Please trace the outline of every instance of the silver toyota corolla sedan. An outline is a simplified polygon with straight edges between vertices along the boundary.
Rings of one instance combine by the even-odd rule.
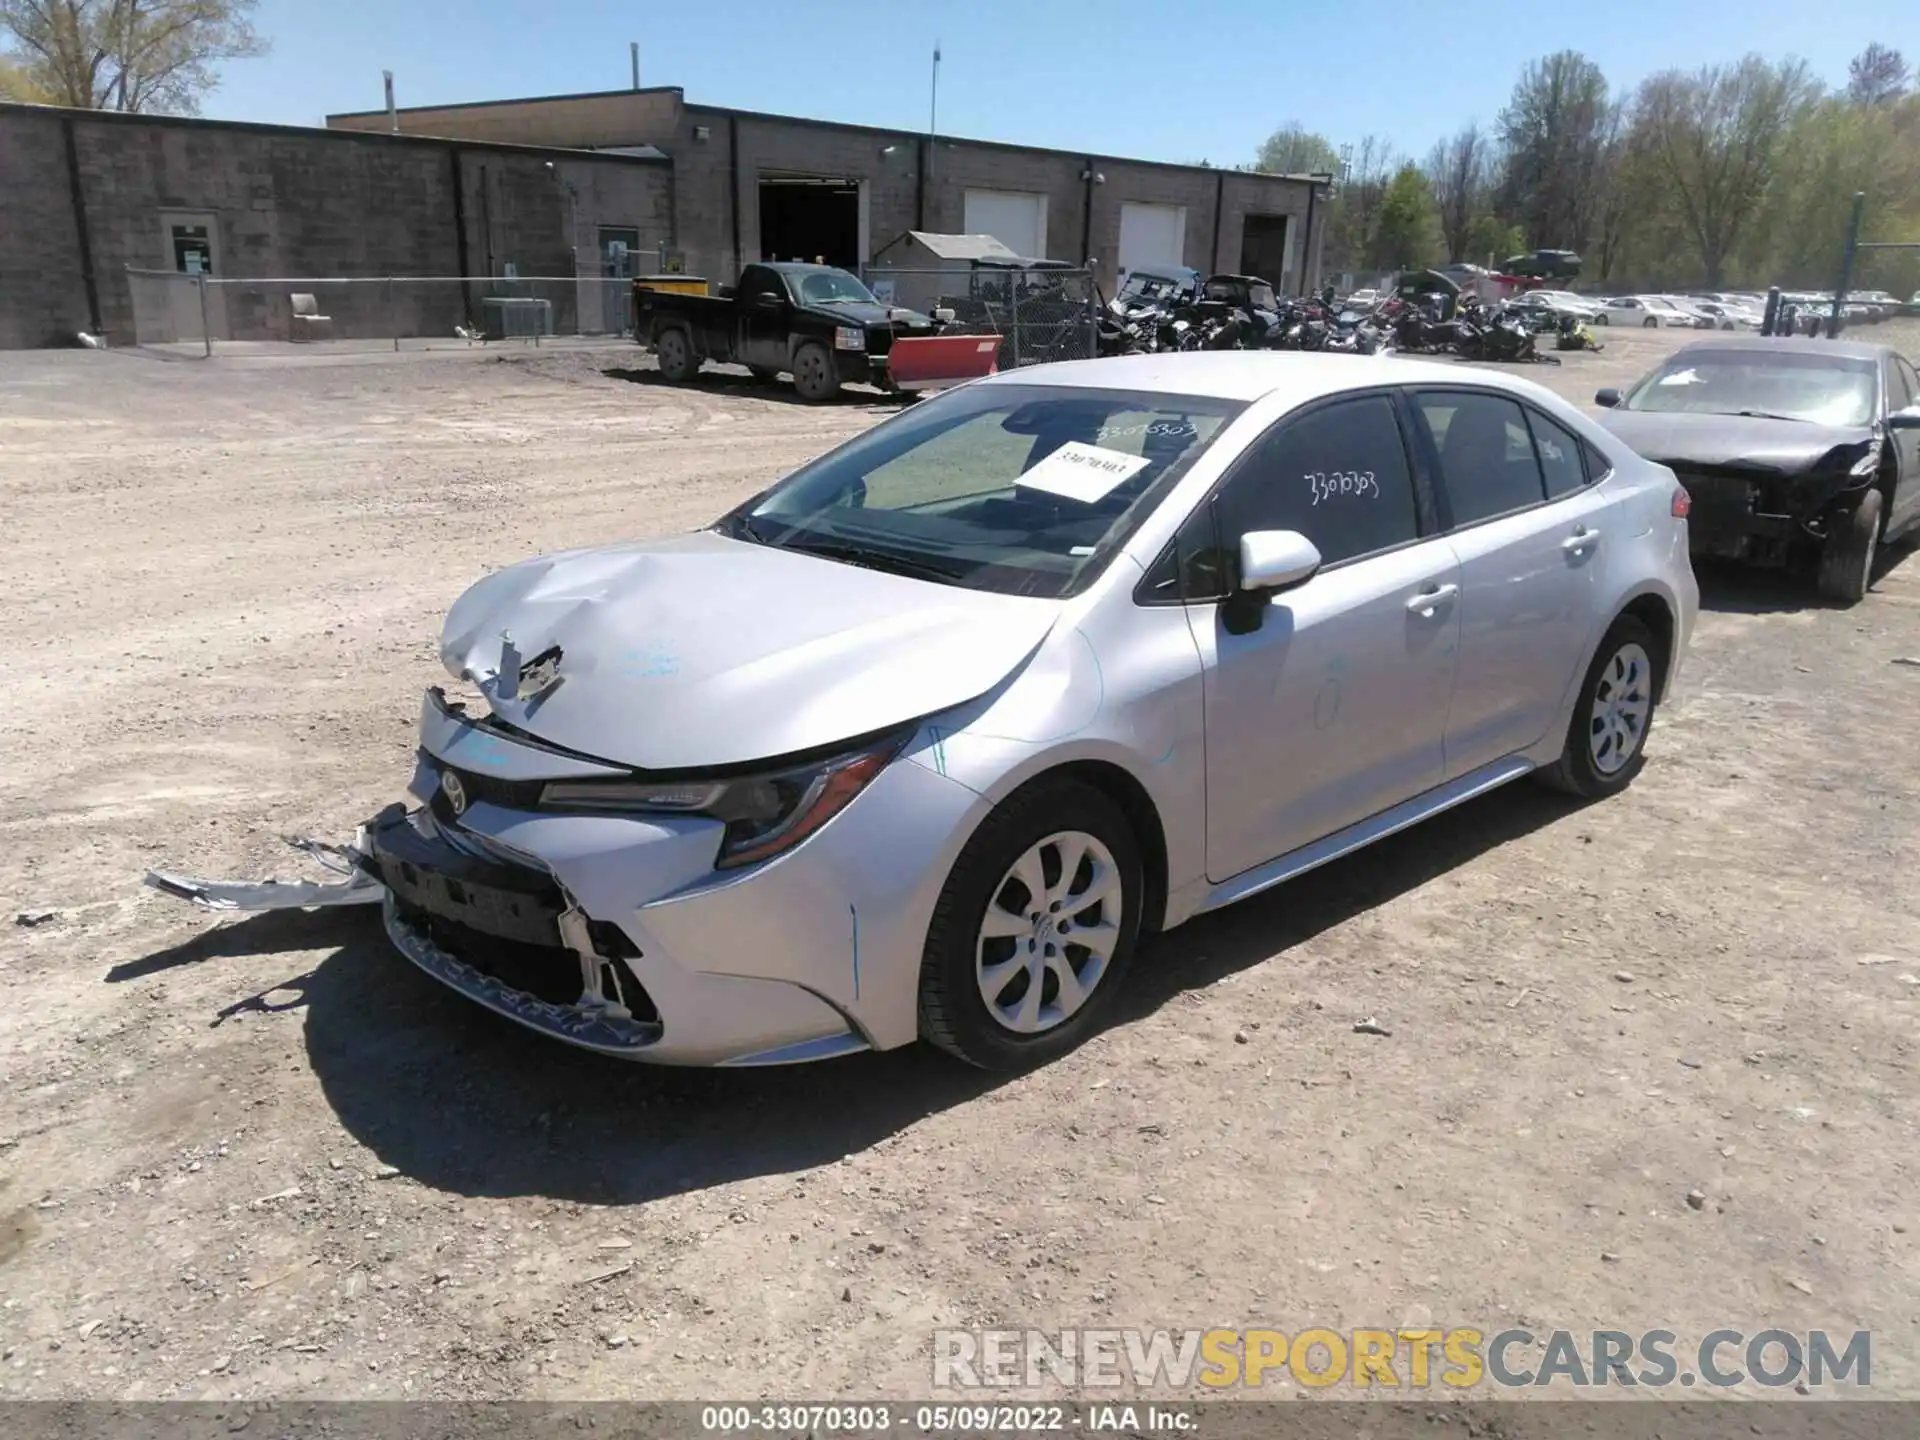
[[[336,885],[227,885],[156,872],[150,883],[218,909],[378,901],[399,952],[443,983],[530,1028],[609,1055],[673,1064],[771,1065],[928,1041],[982,1067],[1020,1067],[1062,1053],[1099,1026],[1145,935],[1251,895],[1529,772],[1588,798],[1630,784],[1696,617],[1683,487],[1565,402],[1522,378],[1429,363],[1268,352],[1112,358],[1005,373],[925,400],[819,458],[698,533],[532,559],[488,576],[455,603],[441,638],[445,667],[483,702],[426,693],[412,796],[369,820],[351,846],[307,846],[346,875]]]

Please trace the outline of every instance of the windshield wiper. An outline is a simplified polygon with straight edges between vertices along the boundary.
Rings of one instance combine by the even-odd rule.
[[[1760,410],[1743,409],[1731,413],[1744,418],[1761,418],[1799,423],[1809,423],[1801,417]]]
[[[849,542],[787,541],[784,547],[878,571],[949,583],[960,581],[965,575],[963,570],[884,549]]]

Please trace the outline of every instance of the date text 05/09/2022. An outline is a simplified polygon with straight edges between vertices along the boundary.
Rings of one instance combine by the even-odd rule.
[[[1083,1432],[1176,1436],[1193,1431],[1198,1421],[1192,1409],[1159,1404],[912,1404],[884,1403],[868,1404],[750,1404],[702,1406],[699,1425],[704,1434],[726,1434],[879,1436],[897,1432],[912,1435],[1018,1435]]]

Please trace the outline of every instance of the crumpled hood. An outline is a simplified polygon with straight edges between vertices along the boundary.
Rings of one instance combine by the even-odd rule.
[[[1736,467],[1792,474],[1845,469],[1864,454],[1874,435],[1870,427],[1835,427],[1751,417],[1623,411],[1617,408],[1600,410],[1595,418],[1644,458],[1671,467]]]
[[[703,532],[677,537],[567,553],[516,564],[479,581],[454,604],[443,629],[440,655],[449,672],[480,685],[497,717],[553,745],[646,770],[705,768],[745,763],[825,746],[959,704],[985,693],[1018,666],[1046,636],[1060,609],[1058,602],[992,594],[881,572]],[[501,695],[503,633],[511,638],[515,670],[559,645],[558,683],[530,697]]]

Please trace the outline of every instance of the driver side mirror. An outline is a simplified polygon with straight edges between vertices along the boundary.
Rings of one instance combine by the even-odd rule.
[[[1241,537],[1239,544],[1239,589],[1251,592],[1270,592],[1293,587],[1306,581],[1321,568],[1322,556],[1316,546],[1303,534],[1289,530],[1250,531]]]
[[[756,293],[753,304],[761,309],[778,309],[783,303],[783,298],[774,292],[764,291]]]
[[[1261,628],[1268,609],[1268,600],[1272,593],[1304,583],[1321,567],[1322,557],[1316,546],[1300,532],[1284,530],[1247,532],[1239,541],[1238,587],[1222,604],[1220,614],[1223,627],[1229,635],[1249,634]]]
[[[1603,408],[1614,408],[1619,406],[1623,398],[1620,390],[1613,387],[1605,387],[1597,391],[1595,397],[1595,404]]]
[[[1904,408],[1890,413],[1885,421],[1888,431],[1920,430],[1920,404],[1912,404]]]

